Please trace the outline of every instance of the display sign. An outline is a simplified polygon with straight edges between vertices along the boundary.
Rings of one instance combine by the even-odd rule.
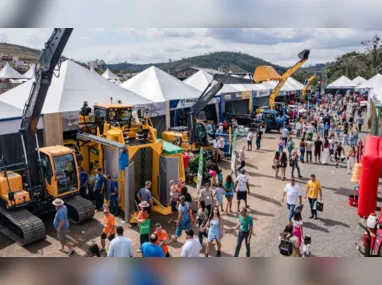
[[[242,99],[250,99],[252,96],[252,91],[244,91],[240,94],[242,94]]]
[[[228,95],[224,95],[224,99],[226,100],[230,100],[231,98],[231,94],[226,94]]]
[[[236,132],[234,131],[233,139],[232,143],[231,154],[231,173],[235,173],[236,177],[237,176],[236,161]]]
[[[198,171],[197,180],[197,193],[199,194],[203,178],[203,174],[204,160],[203,149],[202,147],[200,148],[199,159]]]
[[[235,99],[236,98],[237,99],[241,99],[242,98],[242,94],[240,93],[236,93]]]

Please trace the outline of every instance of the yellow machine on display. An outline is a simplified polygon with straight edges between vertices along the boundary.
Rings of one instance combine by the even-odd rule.
[[[167,207],[169,195],[165,190],[161,193],[160,189],[166,189],[168,181],[164,181],[167,172],[173,174],[173,178],[180,178],[184,181],[184,169],[181,155],[168,157],[173,159],[172,163],[173,169],[166,169],[163,141],[157,139],[157,131],[152,125],[150,119],[147,115],[141,118],[132,106],[128,106],[121,103],[99,104],[94,104],[94,121],[88,120],[91,110],[85,102],[81,112],[81,118],[79,126],[82,132],[77,135],[79,142],[83,168],[90,175],[89,182],[90,192],[93,188],[95,180],[95,170],[100,167],[104,173],[109,175],[118,183],[119,201],[120,209],[125,212],[125,219],[130,220],[130,214],[134,216],[136,206],[135,199],[137,191],[144,186],[146,181],[152,181],[152,196],[158,203],[151,209],[155,212],[166,215],[171,214],[171,207]],[[122,156],[128,157],[128,165],[120,166]],[[107,189],[104,203],[109,204],[109,192]]]
[[[307,88],[308,88],[310,84],[316,76],[314,75],[310,77],[304,87],[302,91],[301,99],[304,101],[305,100]]]
[[[27,102],[23,111],[20,129],[21,145],[23,152],[23,157],[17,158],[8,161],[4,159],[0,159],[0,232],[22,246],[47,237],[44,222],[37,216],[56,211],[51,202],[56,198],[62,198],[68,210],[68,216],[72,223],[79,223],[94,217],[95,209],[92,203],[78,195],[80,186],[77,160],[73,150],[64,146],[49,146],[40,148],[37,136],[37,126],[49,87],[56,67],[59,62],[61,55],[73,29],[55,29],[40,55],[35,73],[35,79]]]
[[[261,83],[265,81],[273,80],[278,81],[277,85],[273,90],[269,98],[269,106],[271,110],[275,110],[275,103],[276,97],[285,83],[289,77],[303,65],[308,59],[311,50],[304,50],[297,55],[301,59],[296,64],[289,69],[282,75],[280,76],[274,68],[270,66],[260,66],[256,68],[253,78],[256,83]]]

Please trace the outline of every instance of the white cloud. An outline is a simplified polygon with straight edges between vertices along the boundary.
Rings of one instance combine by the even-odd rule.
[[[73,34],[64,52],[66,56],[85,62],[96,59],[102,59],[107,63],[129,62],[136,63],[152,63],[179,59],[203,54],[216,51],[238,51],[262,58],[273,63],[287,66],[295,63],[298,59],[297,54],[304,49],[311,49],[311,55],[307,64],[311,64],[331,61],[341,54],[352,51],[364,51],[360,41],[370,39],[377,33],[382,35],[382,31],[374,29],[290,29],[220,29],[190,28],[164,29],[160,28],[148,29],[121,28],[115,29],[82,29],[74,29]],[[7,42],[24,45],[41,49],[51,33],[51,29],[0,29],[0,41],[6,39]]]

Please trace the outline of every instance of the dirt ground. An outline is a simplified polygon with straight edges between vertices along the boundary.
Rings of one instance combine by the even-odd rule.
[[[362,231],[356,226],[359,220],[356,209],[348,205],[348,195],[351,195],[354,184],[350,182],[351,176],[346,174],[346,167],[344,162],[338,169],[331,165],[305,164],[300,164],[303,178],[296,181],[304,192],[306,182],[312,173],[316,174],[317,179],[321,181],[323,192],[324,212],[319,214],[319,220],[309,220],[310,210],[307,201],[303,199],[304,207],[303,213],[304,227],[304,233],[312,235],[312,251],[315,256],[359,256],[354,243],[359,241]],[[279,133],[269,133],[263,138],[261,150],[246,152],[247,159],[245,168],[249,177],[251,193],[248,200],[250,206],[249,213],[254,219],[254,236],[251,242],[251,256],[278,256],[278,237],[287,223],[288,212],[286,208],[286,204],[281,202],[282,193],[287,181],[282,181],[274,178],[274,172],[271,167]],[[24,247],[15,244],[6,237],[0,234],[0,257],[19,257],[23,256],[42,257],[64,257],[65,255],[58,251],[59,244],[56,238],[56,233],[52,225],[53,215],[44,217],[47,230],[47,239]],[[102,222],[103,216],[102,212],[97,212],[94,219],[80,225],[71,224],[68,233],[69,238],[76,248],[76,256],[85,256],[88,245],[94,242],[100,244],[100,236],[103,227]],[[229,257],[233,256],[236,245],[237,233],[228,229],[222,240],[222,256]],[[130,225],[117,217],[117,224],[125,227],[125,235],[133,241],[134,253],[136,257],[142,256],[135,251],[139,248],[139,235],[136,225]],[[151,218],[153,225],[159,221],[170,236],[175,233],[175,223],[168,223],[170,216],[160,216],[154,213]],[[229,214],[223,213],[224,224],[226,228],[234,226],[238,221],[237,213]],[[184,234],[177,243],[171,243],[169,247],[171,256],[179,256],[184,240]],[[221,162],[224,175],[230,172],[230,162]],[[195,186],[189,186],[189,190],[195,201],[197,197]],[[237,144],[238,149],[247,141],[242,137]],[[245,256],[245,248],[244,243],[239,256]],[[237,210],[235,197],[233,203],[233,211]],[[287,167],[287,178],[290,178],[290,168]],[[215,256],[214,246],[211,251],[211,256]],[[200,255],[204,257],[205,244]]]

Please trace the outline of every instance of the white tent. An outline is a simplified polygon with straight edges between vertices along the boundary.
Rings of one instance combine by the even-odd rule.
[[[103,77],[108,80],[115,80],[119,79],[119,77],[112,73],[109,69],[108,67],[107,70],[102,74],[102,78]]]
[[[268,88],[267,88],[261,84],[232,84],[230,85],[240,91],[255,91],[268,90]]]
[[[35,64],[32,64],[29,69],[25,74],[24,72],[24,77],[28,79],[36,78],[35,77],[35,66],[36,68]]]
[[[298,90],[302,90],[304,87],[305,86],[298,81],[291,77],[288,77],[287,81],[285,81],[297,91]]]
[[[279,81],[266,81],[261,83],[266,89],[270,89],[272,90],[277,86],[278,82]],[[287,82],[286,81],[281,89],[281,91],[295,91],[295,89]]]
[[[377,73],[377,74],[357,87],[357,88],[362,89],[369,89],[373,88],[382,87],[382,75],[379,73]]]
[[[120,85],[118,85],[122,87],[136,93],[157,103],[162,102],[166,102],[171,100],[186,99],[193,99],[197,98],[201,95],[200,91],[188,85],[156,67],[152,66],[137,75],[126,81]]]
[[[204,91],[204,90],[213,79],[213,76],[205,71],[204,70],[200,70],[194,74],[183,81],[187,84],[202,92]]]
[[[8,62],[7,62],[5,66],[0,72],[0,79],[25,79],[25,77],[10,66]]]
[[[61,64],[60,75],[58,78],[54,76],[46,98],[42,112],[44,114],[77,111],[82,107],[84,101],[88,102],[89,106],[93,106],[96,103],[109,103],[110,96],[117,100],[121,100],[123,104],[134,105],[141,105],[154,103],[152,101],[127,90],[125,90],[114,84],[93,73],[81,66],[71,61],[66,61]],[[0,95],[0,104],[6,104],[23,110],[24,105],[28,98],[34,80],[30,80]],[[0,118],[6,118],[9,114],[4,115],[0,112]]]
[[[358,76],[351,81],[354,83],[358,86],[367,81],[366,79],[360,76]]]
[[[352,89],[358,86],[348,78],[346,76],[342,76],[336,80],[327,86],[326,85],[326,89]]]

